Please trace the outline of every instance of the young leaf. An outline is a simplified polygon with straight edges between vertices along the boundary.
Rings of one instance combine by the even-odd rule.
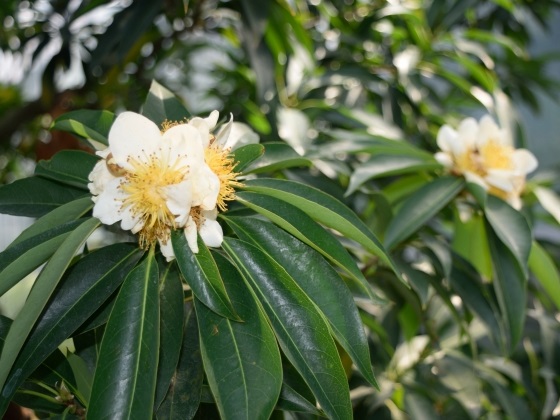
[[[6,338],[6,342],[0,356],[0,388],[2,388],[2,398],[0,404],[0,412],[4,413],[6,406],[6,397],[12,395],[15,390],[14,386],[19,380],[19,375],[14,374],[9,383],[5,383],[13,364],[32,328],[38,318],[60,279],[70,264],[72,259],[92,232],[99,226],[99,220],[91,218],[84,222],[68,235],[66,239],[55,252],[38,277],[19,315],[14,321]]]
[[[173,376],[175,372],[180,355],[183,338],[184,306],[183,286],[177,265],[173,263],[167,263],[161,271],[159,290],[160,308],[160,350],[157,377],[157,382],[154,409],[157,410],[164,398],[169,388]]]
[[[63,150],[54,155],[51,160],[43,160],[39,161],[35,169],[35,175],[50,179],[64,184],[83,189],[88,191],[88,177],[93,168],[98,161],[98,157],[92,154],[77,150]]]
[[[362,290],[373,299],[377,300],[365,278],[345,248],[330,234],[323,228],[311,219],[307,214],[285,201],[273,197],[251,192],[239,192],[236,199],[246,206],[260,213],[305,243],[321,253],[336,265],[343,269],[357,281]]]
[[[329,322],[334,335],[343,348],[347,351],[360,372],[373,386],[377,386],[371,365],[367,339],[361,320],[352,295],[338,273],[314,250],[274,225],[255,218],[227,217],[226,221],[233,229],[239,238],[261,248],[279,264],[283,267],[313,301]]]
[[[324,411],[332,418],[343,419],[352,419],[352,413],[347,380],[336,348],[323,317],[317,310],[314,304],[282,267],[258,248],[245,242],[225,237],[223,247],[238,267],[256,295],[274,330],[278,341],[285,355],[296,368],[310,387]]]
[[[22,381],[50,354],[84,322],[96,311],[122,282],[130,270],[143,254],[133,244],[115,244],[92,252],[80,260],[67,271],[29,336],[18,357],[12,371],[17,373]],[[10,375],[8,382],[13,381]]]
[[[560,273],[552,258],[538,242],[534,241],[533,242],[529,259],[529,267],[530,269],[550,298],[555,304],[558,309],[560,309]]]
[[[237,418],[268,419],[272,413],[280,392],[282,381],[282,372],[280,355],[273,332],[238,271],[221,255],[215,253],[215,258],[232,300],[244,322],[235,322],[220,316],[195,299],[195,305],[200,333],[202,355],[207,379],[223,419]]]
[[[82,189],[66,186],[54,181],[36,176],[27,178],[21,179],[0,187],[0,213],[31,217],[40,217],[64,204],[90,194]]]
[[[444,177],[435,180],[419,189],[405,200],[400,210],[392,220],[388,227],[385,237],[385,248],[391,249],[410,236],[426,223],[430,219],[434,216],[452,200],[462,190],[464,183],[463,179],[452,177]]]
[[[185,320],[182,346],[178,364],[170,387],[162,403],[157,412],[157,416],[158,420],[167,420],[180,419],[189,420],[193,418],[197,411],[200,403],[201,394],[204,372],[200,348],[198,325],[192,301],[185,304]]]
[[[93,382],[90,403],[88,407],[88,417],[93,419],[108,418],[152,419],[159,347],[159,303],[158,286],[159,280],[158,269],[152,249],[146,259],[129,274],[123,283],[106,327],[99,355],[99,359]]]
[[[153,79],[147,98],[142,108],[142,114],[159,126],[166,120],[173,121],[181,121],[188,117],[189,113],[178,98],[170,91]]]
[[[108,133],[116,117],[113,113],[105,110],[101,111],[97,110],[79,110],[66,113],[55,120],[51,128],[73,133],[84,138],[94,140],[108,146]]]
[[[230,301],[224,286],[223,280],[212,256],[206,246],[199,237],[198,240],[199,252],[195,255],[190,248],[182,230],[172,232],[171,238],[178,266],[183,276],[192,289],[194,294],[206,305],[215,312],[225,317],[235,320],[240,320],[235,311]]]

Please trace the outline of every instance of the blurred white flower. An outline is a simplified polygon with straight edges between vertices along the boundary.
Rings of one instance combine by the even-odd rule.
[[[456,130],[447,125],[442,126],[437,137],[437,143],[441,151],[435,154],[436,159],[455,174],[462,175],[469,181],[479,184],[491,194],[498,196],[511,204],[515,209],[520,209],[522,204],[520,196],[524,189],[526,175],[537,168],[538,163],[534,155],[526,149],[514,149],[508,132],[498,127],[492,118],[486,114],[479,122],[472,118],[468,118],[462,121]]]
[[[251,132],[238,127],[234,128],[232,120],[215,136],[210,132],[215,128],[219,114],[215,111],[207,118],[194,118],[186,122],[165,122],[161,130],[152,122],[140,114],[125,112],[118,116],[109,133],[109,147],[97,153],[102,158],[89,175],[89,187],[94,203],[93,215],[103,223],[109,225],[120,221],[121,228],[138,234],[141,248],[147,248],[157,241],[168,262],[175,257],[169,238],[171,230],[182,228],[193,252],[198,252],[197,231],[208,246],[220,246],[223,239],[221,227],[216,220],[218,210],[226,210],[226,201],[235,199],[234,186],[240,185],[235,179],[237,174],[233,171],[235,163],[229,155],[230,147],[235,147],[236,143],[255,142]]]

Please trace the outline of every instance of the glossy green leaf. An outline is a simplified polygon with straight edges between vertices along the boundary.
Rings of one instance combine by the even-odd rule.
[[[345,195],[350,195],[363,185],[367,181],[380,177],[406,174],[424,170],[434,170],[442,167],[432,156],[427,157],[416,155],[398,155],[383,153],[385,154],[376,154],[372,156],[365,162],[356,167],[350,178],[348,189]]]
[[[181,121],[188,117],[189,113],[178,98],[170,91],[153,79],[147,98],[142,108],[142,114],[157,125],[161,127],[162,123],[167,120],[172,121]]]
[[[182,348],[178,364],[170,387],[163,402],[157,412],[157,416],[158,420],[172,420],[176,419],[189,420],[193,418],[197,411],[200,403],[202,384],[203,384],[204,372],[199,339],[198,325],[192,301],[185,304],[185,319]]]
[[[246,168],[245,168],[244,173],[258,173],[271,172],[292,167],[310,166],[312,161],[298,154],[295,150],[285,143],[277,142],[271,142],[269,143],[264,143],[265,151],[261,158],[255,161]]]
[[[37,235],[9,248],[0,254],[0,295],[2,295],[7,291],[51,257],[68,236],[70,232],[84,222],[84,220],[69,222]]]
[[[305,243],[321,253],[336,265],[343,269],[357,281],[361,287],[372,299],[376,299],[366,280],[347,250],[329,233],[304,212],[287,202],[274,197],[252,192],[238,192],[237,200],[248,207],[263,215]]]
[[[15,363],[12,372],[17,372],[21,382],[28,375],[50,354],[84,322],[94,313],[117,288],[142,255],[136,246],[132,244],[114,244],[90,253],[68,269],[30,334]],[[12,383],[12,374],[7,381]]]
[[[265,150],[263,144],[249,144],[232,151],[232,155],[236,163],[235,167],[235,171],[239,173],[243,173],[245,169],[250,164],[257,159],[262,156]]]
[[[323,258],[320,254],[284,231],[269,223],[255,218],[229,217],[225,219],[241,239],[261,248],[288,272],[327,319],[337,340],[350,356],[360,372],[372,385],[377,386],[371,365],[367,339],[361,320],[352,295],[340,276]]]
[[[317,189],[298,182],[275,179],[257,179],[246,182],[246,190],[268,195],[286,201],[300,209],[313,219],[339,232],[346,237],[354,240],[379,257],[392,268],[395,268],[390,257],[383,248],[382,244],[354,212],[337,199]]]
[[[488,194],[486,198],[486,204],[484,208],[485,217],[500,240],[510,250],[525,274],[527,275],[527,264],[531,248],[532,238],[531,230],[525,217],[519,212],[502,200],[492,195]]]
[[[17,372],[11,377],[10,382],[6,382],[11,369],[32,328],[48,301],[59,281],[70,264],[74,256],[79,250],[89,236],[97,227],[100,222],[92,218],[84,222],[69,234],[40,273],[20,313],[14,321],[6,338],[6,343],[0,356],[0,385],[2,389],[2,398],[12,395],[15,390],[14,386],[20,379]],[[0,408],[0,412],[4,411],[3,399]]]
[[[225,317],[236,320],[240,320],[236,314],[228,296],[222,278],[214,260],[207,247],[198,236],[199,253],[195,254],[190,249],[183,231],[181,230],[172,232],[171,239],[178,266],[183,276],[195,294],[204,304],[217,313]]]
[[[560,309],[560,273],[552,258],[538,242],[533,241],[529,260],[529,267],[532,272],[550,298],[555,304],[558,309]]]
[[[284,353],[302,376],[313,392],[324,411],[332,418],[343,419],[352,419],[352,413],[347,380],[335,345],[330,335],[328,327],[323,317],[310,299],[298,285],[296,281],[277,263],[259,249],[245,242],[225,237],[223,246],[252,288],[268,318]]]
[[[15,246],[25,240],[33,237],[58,226],[77,219],[85,215],[93,206],[93,202],[90,197],[83,197],[60,206],[40,218],[27,228],[10,244],[8,248]]]
[[[63,150],[54,155],[51,160],[42,160],[38,162],[35,171],[35,175],[50,179],[71,186],[88,190],[88,177],[99,158],[92,154],[77,150]]]
[[[312,404],[304,397],[288,385],[284,383],[281,390],[280,396],[278,400],[277,409],[288,411],[300,412],[310,414],[317,416],[325,416],[322,412],[318,410],[314,404]]]
[[[202,355],[207,379],[223,419],[269,419],[279,395],[282,383],[282,371],[280,353],[273,332],[238,271],[221,255],[215,253],[215,258],[232,301],[244,322],[236,322],[220,316],[209,309],[198,300],[194,300],[200,333]]]
[[[527,279],[514,254],[504,244],[488,225],[488,238],[494,273],[493,283],[499,306],[507,328],[509,351],[513,350],[522,336],[525,319],[527,298],[526,293],[527,283]]]
[[[183,286],[177,265],[173,263],[167,263],[161,272],[159,289],[160,301],[160,350],[157,377],[157,384],[154,408],[157,410],[164,398],[168,390],[179,359],[183,338],[184,306]]]
[[[84,138],[94,140],[108,146],[108,134],[113,123],[116,118],[113,113],[105,110],[78,110],[66,113],[55,120],[51,128],[73,133]]]
[[[443,208],[461,191],[464,186],[464,182],[462,179],[453,177],[444,177],[435,180],[421,188],[407,198],[403,203],[401,208],[388,226],[385,238],[385,247],[390,250],[414,233]]]
[[[503,347],[505,343],[505,339],[503,327],[501,319],[497,317],[498,313],[497,303],[489,294],[484,285],[480,276],[472,265],[458,255],[454,254],[452,270],[448,278],[449,283],[453,289],[466,305],[469,309],[473,311],[488,328],[495,342],[499,344]]]
[[[64,204],[90,194],[82,189],[66,186],[54,181],[37,176],[16,180],[13,183],[0,187],[0,213],[31,217],[40,217]]]
[[[112,418],[151,419],[153,409],[159,348],[159,277],[157,264],[154,257],[152,248],[147,258],[129,274],[123,283],[106,327],[100,351],[98,364],[94,377],[91,396],[87,414],[90,419]]]

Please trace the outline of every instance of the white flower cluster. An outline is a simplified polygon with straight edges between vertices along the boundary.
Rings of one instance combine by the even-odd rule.
[[[490,116],[486,115],[478,122],[472,118],[468,118],[462,121],[456,130],[447,125],[442,126],[438,133],[437,143],[441,151],[435,154],[436,159],[455,174],[464,176],[467,181],[479,184],[491,194],[495,195],[505,200],[516,209],[520,209],[522,205],[520,195],[524,191],[526,175],[536,169],[538,165],[537,159],[531,152],[525,149],[515,149],[507,132],[499,127]]]
[[[193,118],[187,122],[166,122],[161,129],[154,123],[142,115],[131,112],[123,112],[116,119],[109,132],[107,149],[97,152],[101,159],[89,175],[89,187],[94,202],[93,215],[103,223],[109,225],[119,222],[122,229],[139,235],[140,247],[147,248],[157,241],[168,262],[175,257],[171,243],[170,234],[172,229],[183,229],[190,248],[193,252],[198,253],[197,232],[207,246],[219,247],[223,239],[222,229],[217,220],[218,209],[225,210],[225,201],[234,199],[234,186],[239,185],[234,170],[235,164],[229,154],[230,150],[241,145],[258,142],[258,136],[247,126],[229,120],[214,137],[213,133],[220,115],[214,110],[207,118]]]

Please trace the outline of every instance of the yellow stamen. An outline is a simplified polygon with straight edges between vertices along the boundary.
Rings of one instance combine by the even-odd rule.
[[[188,119],[186,117],[179,121],[168,120],[164,120],[161,124],[161,131],[162,135],[164,133],[171,128],[176,126],[179,125],[188,123]]]
[[[221,211],[225,211],[227,207],[226,201],[230,201],[235,199],[235,191],[234,187],[241,187],[243,184],[235,180],[238,175],[234,170],[236,164],[233,158],[229,154],[229,149],[223,149],[218,146],[212,145],[213,141],[205,151],[205,160],[210,169],[217,175],[220,181],[220,189],[217,200],[217,206]]]
[[[177,168],[155,155],[150,155],[146,163],[130,157],[128,161],[133,169],[126,172],[121,183],[120,187],[126,194],[122,204],[122,209],[130,207],[133,214],[141,220],[143,225],[139,233],[139,241],[142,248],[146,249],[158,239],[164,243],[169,239],[170,229],[175,227],[175,217],[168,208],[166,203],[167,197],[165,191],[165,187],[179,183],[183,180],[188,170],[187,168]]]

